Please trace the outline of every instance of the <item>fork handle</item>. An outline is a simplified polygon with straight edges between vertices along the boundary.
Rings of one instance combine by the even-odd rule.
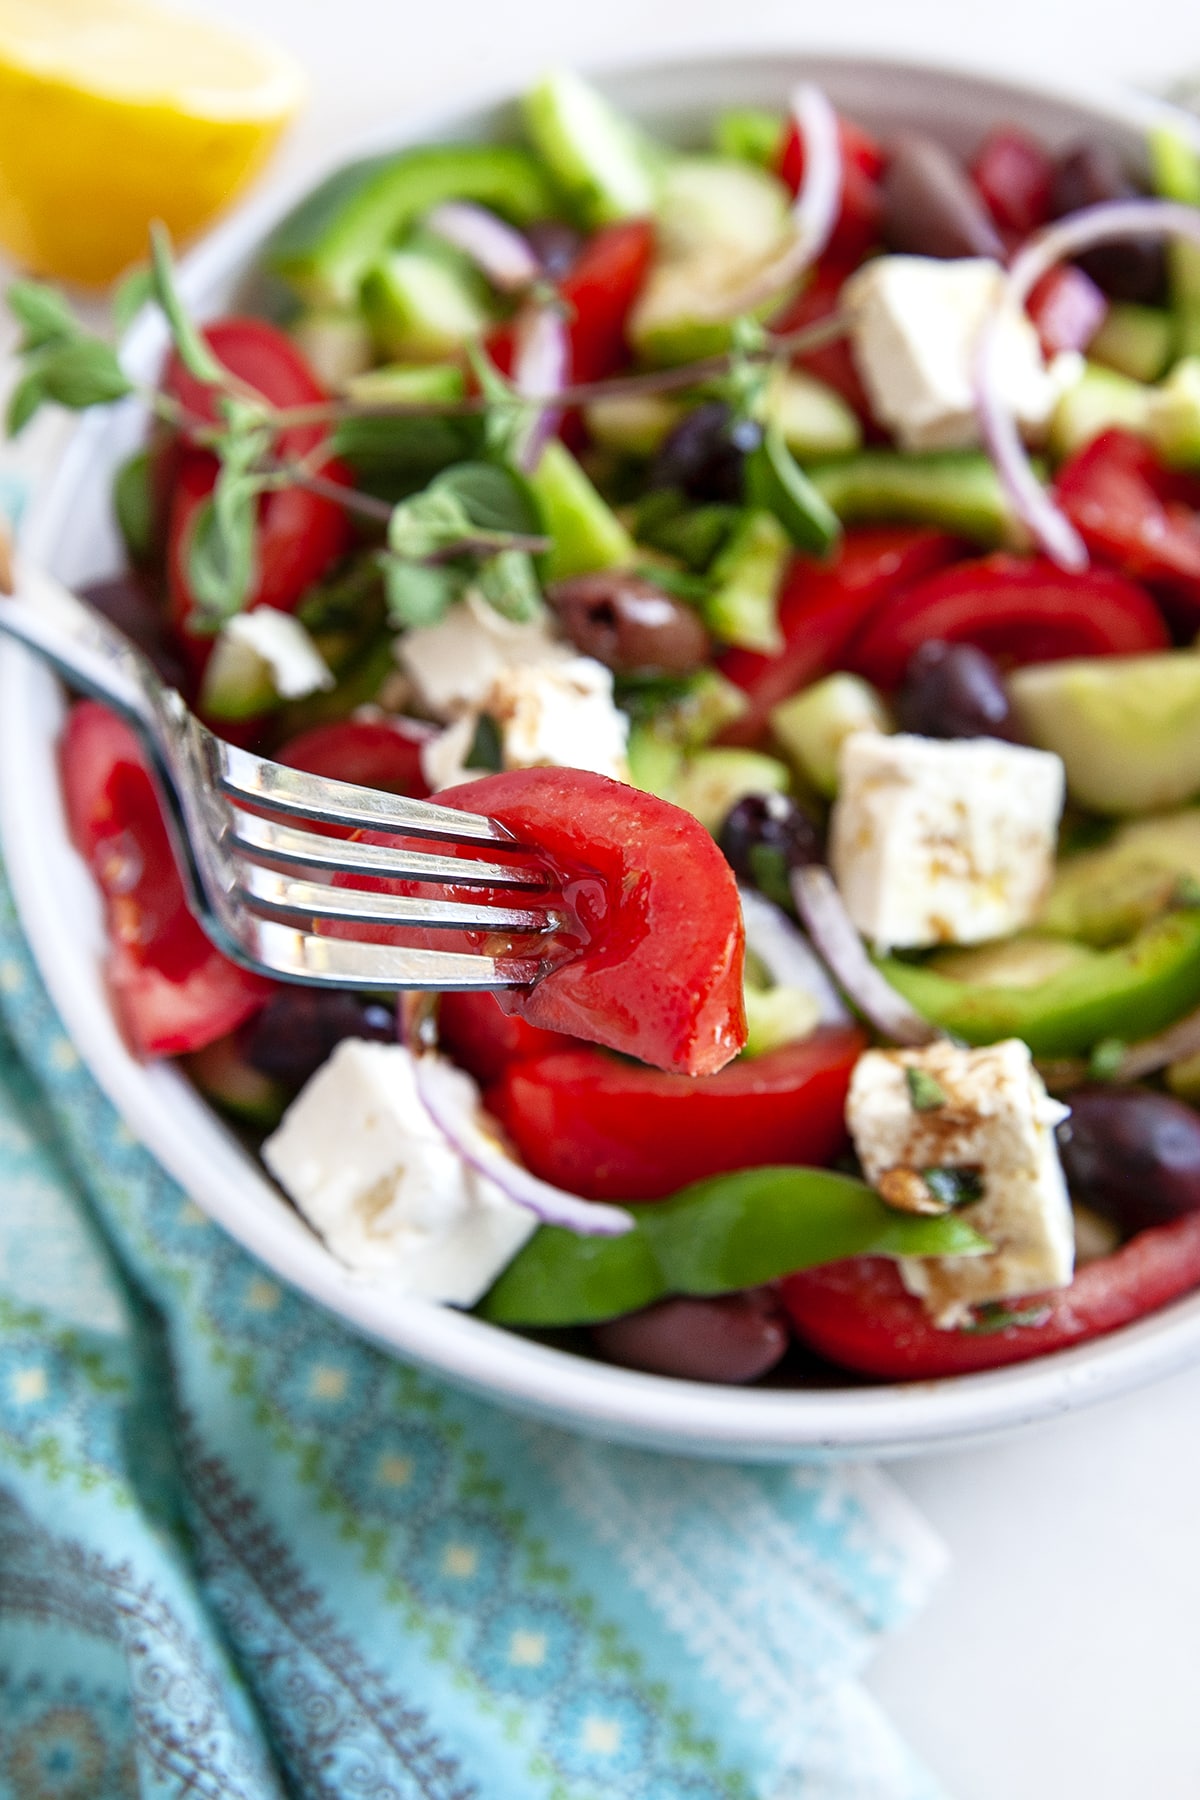
[[[19,566],[15,592],[0,595],[0,632],[24,644],[52,665],[69,684],[114,707],[140,732],[153,732],[155,719],[152,695],[166,691],[146,658],[115,626],[44,571]]]

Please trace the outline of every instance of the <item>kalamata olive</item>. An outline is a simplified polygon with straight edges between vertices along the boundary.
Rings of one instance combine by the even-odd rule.
[[[608,1360],[651,1373],[699,1381],[734,1384],[752,1381],[767,1373],[780,1360],[788,1346],[789,1332],[781,1307],[770,1292],[754,1291],[707,1298],[672,1298],[591,1329],[594,1347]]]
[[[934,738],[969,738],[985,736],[1013,740],[1016,734],[1008,697],[998,667],[985,652],[970,644],[932,640],[919,647],[910,660],[895,705],[897,721],[903,731]]]
[[[807,813],[790,797],[775,793],[748,796],[737,802],[727,815],[718,834],[718,843],[738,878],[752,886],[760,885],[761,865],[759,857],[764,850],[780,860],[784,877],[794,869],[823,861],[823,852],[818,829]]]
[[[106,617],[148,657],[164,680],[171,686],[182,687],[187,679],[184,667],[170,641],[164,608],[156,603],[146,581],[136,573],[126,572],[101,581],[92,582],[80,590],[82,597]]]
[[[1200,1115],[1177,1098],[1140,1087],[1097,1084],[1080,1088],[1064,1097],[1071,1110],[1069,1119],[1059,1129],[1060,1157],[1073,1199],[1130,1233],[1200,1210]]]
[[[1057,218],[1103,202],[1131,198],[1140,192],[1128,176],[1118,153],[1108,144],[1087,141],[1066,152],[1056,164],[1051,200],[1051,215]],[[1098,246],[1077,257],[1078,264],[1105,293],[1117,300],[1153,303],[1163,298],[1166,278],[1166,263],[1163,242],[1152,236]]]
[[[678,488],[695,500],[740,505],[744,494],[744,457],[761,443],[761,428],[752,420],[732,418],[730,408],[722,401],[709,401],[689,411],[663,442],[651,466],[647,483],[651,489]]]
[[[1005,249],[981,196],[954,155],[937,141],[912,132],[896,137],[883,180],[883,234],[888,247],[895,251],[946,259],[983,256],[1003,259]]]
[[[298,1091],[343,1040],[350,1037],[395,1043],[397,1035],[395,1009],[390,1003],[345,992],[291,986],[273,994],[259,1013],[243,1029],[238,1044],[247,1062],[258,1071]]]
[[[552,586],[548,596],[558,612],[565,633],[581,652],[622,673],[647,672],[686,674],[706,665],[712,652],[708,632],[696,612],[649,581],[618,569],[575,576]]]
[[[525,236],[546,277],[552,280],[558,279],[566,273],[577,259],[583,243],[581,234],[567,223],[555,220],[542,220],[530,224],[525,230]]]

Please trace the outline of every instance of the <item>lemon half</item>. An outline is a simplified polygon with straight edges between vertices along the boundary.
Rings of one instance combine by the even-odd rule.
[[[148,223],[160,217],[178,240],[188,238],[209,221],[254,174],[306,94],[304,73],[290,57],[260,40],[142,0],[0,0],[0,246],[37,273],[94,284],[105,282],[145,255]]]

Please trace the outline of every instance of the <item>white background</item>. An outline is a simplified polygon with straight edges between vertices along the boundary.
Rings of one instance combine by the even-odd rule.
[[[883,1651],[870,1682],[874,1690],[956,1800],[1197,1800],[1200,1790],[1200,1447],[1200,1370],[1115,1404],[1041,1428],[1010,1443],[896,1465],[894,1473],[952,1549],[953,1565],[927,1612]],[[1141,0],[1121,6],[1085,0],[841,0],[833,7],[783,0],[611,0],[587,8],[559,0],[191,0],[195,9],[261,28],[294,50],[313,76],[313,103],[279,157],[293,171],[325,158],[346,138],[405,109],[507,82],[517,87],[546,62],[619,61],[659,51],[779,45],[890,51],[1048,79],[1125,81],[1158,88],[1200,69],[1200,21],[1193,0]]]

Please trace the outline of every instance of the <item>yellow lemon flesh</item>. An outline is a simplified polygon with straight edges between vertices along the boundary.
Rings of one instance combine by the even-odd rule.
[[[36,273],[93,284],[103,283],[146,255],[147,226],[157,217],[181,240],[197,232],[252,177],[305,95],[305,77],[291,58],[262,42],[143,0],[0,0],[0,246]]]

